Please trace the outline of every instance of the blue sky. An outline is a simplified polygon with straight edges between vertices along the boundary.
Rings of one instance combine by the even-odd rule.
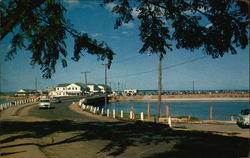
[[[147,89],[157,89],[157,70],[158,58],[156,55],[138,54],[142,44],[139,38],[138,21],[134,21],[122,26],[117,30],[113,29],[115,23],[116,15],[110,12],[112,4],[105,7],[100,7],[99,1],[67,1],[63,3],[68,10],[65,15],[70,19],[76,29],[84,33],[88,33],[92,37],[100,41],[106,41],[115,53],[113,63],[110,70],[108,70],[108,81],[114,89],[118,89],[118,81],[120,89],[124,88]],[[195,89],[249,89],[249,47],[244,50],[238,49],[238,55],[226,54],[223,58],[214,59],[210,56],[208,56],[199,50],[193,52],[183,49],[175,49],[165,57],[163,63],[163,90],[192,90],[192,81],[195,81]],[[97,61],[97,57],[86,53],[80,58],[79,62],[75,62],[70,59],[73,53],[73,41],[70,37],[67,41],[68,61],[68,67],[63,69],[59,62],[55,74],[49,79],[43,79],[38,64],[34,68],[29,64],[32,53],[20,50],[12,61],[4,61],[4,56],[9,46],[10,33],[5,39],[0,42],[1,57],[1,91],[15,91],[22,88],[35,88],[35,78],[38,78],[38,85],[39,89],[54,86],[60,83],[84,82],[84,76],[79,72],[88,71],[88,82],[95,83],[104,83],[104,67],[102,64],[106,61]]]

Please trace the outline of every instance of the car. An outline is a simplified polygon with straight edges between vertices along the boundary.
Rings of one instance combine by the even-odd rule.
[[[241,110],[240,114],[238,116],[237,121],[237,125],[241,128],[249,128],[250,126],[250,109],[245,109]]]
[[[46,99],[48,98],[44,99],[40,99],[39,108],[40,109],[50,109],[51,108],[51,104],[50,99]]]
[[[55,97],[50,101],[53,103],[61,103],[61,99],[59,97]]]

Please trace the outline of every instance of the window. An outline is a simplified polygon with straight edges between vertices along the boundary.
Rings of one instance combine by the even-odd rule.
[[[71,90],[71,88],[68,88],[68,90]]]
[[[62,89],[65,90],[65,88]]]

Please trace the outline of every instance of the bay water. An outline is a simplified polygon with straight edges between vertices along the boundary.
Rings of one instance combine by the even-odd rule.
[[[200,120],[209,120],[210,107],[212,104],[213,108],[213,119],[216,120],[230,120],[231,114],[232,116],[233,114],[235,119],[242,109],[250,108],[250,106],[249,102],[163,102],[161,106],[161,115],[166,115],[166,105],[169,105],[170,109],[170,115],[177,115],[186,116],[190,115],[195,117],[199,119]],[[109,103],[107,106],[110,110],[115,109],[117,113],[118,111],[119,113],[122,109],[126,114],[130,112],[132,106],[133,106],[135,113],[140,114],[139,113],[143,112],[145,116],[147,113],[148,102],[118,102],[114,103]],[[152,115],[156,115],[157,111],[157,102],[150,102],[150,114]]]

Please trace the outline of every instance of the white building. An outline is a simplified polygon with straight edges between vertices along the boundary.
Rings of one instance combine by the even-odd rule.
[[[16,95],[18,96],[22,96],[35,95],[38,93],[37,90],[31,89],[21,89],[17,91]]]
[[[99,84],[98,86],[101,92],[104,93],[105,93],[105,85],[103,84]],[[107,93],[111,93],[112,91],[111,87],[107,85],[106,89],[107,91]]]
[[[124,93],[129,95],[133,95],[137,94],[138,90],[136,89],[127,89],[129,90],[124,90]]]
[[[89,92],[92,93],[97,93],[101,92],[101,89],[97,86],[99,85],[93,84],[87,84],[88,88],[89,88]]]
[[[87,93],[88,89],[87,86],[81,83],[73,83],[69,84],[59,84],[56,88],[57,97],[58,96],[74,96],[83,95],[83,93]]]
[[[64,84],[58,84],[58,85],[55,89],[55,91],[49,93],[51,94],[48,95],[53,96],[78,96],[80,95],[92,93],[92,94],[99,93],[105,93],[105,85],[101,84],[97,85],[98,84],[89,84],[86,86],[85,84],[81,83],[66,83]],[[107,88],[107,92],[111,92],[111,89],[108,85]]]

